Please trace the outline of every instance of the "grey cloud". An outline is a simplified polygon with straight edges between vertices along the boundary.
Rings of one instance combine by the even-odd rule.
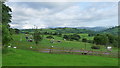
[[[77,27],[84,26],[99,26],[97,25],[101,24],[101,26],[105,26],[102,24],[106,22],[109,25],[107,26],[111,25],[110,21],[115,22],[116,22],[117,15],[116,11],[117,11],[116,3],[108,3],[110,2],[104,3],[90,3],[92,2],[85,3],[87,4],[80,2],[82,3],[47,3],[41,2],[43,3],[30,2],[32,3],[28,2],[30,3],[17,3],[13,5],[7,4],[11,6],[14,11],[12,12],[13,16],[12,14],[13,18],[12,21],[14,21],[10,24],[15,25],[15,24],[17,25],[12,27],[19,28],[33,28],[34,25],[38,25],[37,26],[42,28],[49,27],[58,27],[63,26],[61,27],[68,26],[79,26]],[[82,4],[84,5],[81,5]],[[22,6],[19,6],[20,5]],[[96,22],[98,23],[95,23]]]

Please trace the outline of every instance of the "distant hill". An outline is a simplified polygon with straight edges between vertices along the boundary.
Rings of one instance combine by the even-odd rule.
[[[72,28],[57,28],[56,31],[62,33],[94,33],[94,31],[85,29]]]
[[[43,32],[47,32],[45,31],[49,32],[53,32],[66,33],[94,33],[94,31],[85,29],[72,28],[64,27],[66,28],[62,28],[58,27],[60,28],[52,28],[42,29]],[[33,32],[35,30],[33,29],[22,29],[21,31],[22,33],[27,32]]]
[[[108,29],[110,27],[79,27],[79,29],[85,29],[95,31],[102,31]]]
[[[116,34],[114,35],[120,34],[120,33],[119,29],[120,31],[120,26],[114,26],[116,27],[109,28],[100,32],[101,33],[105,33]]]

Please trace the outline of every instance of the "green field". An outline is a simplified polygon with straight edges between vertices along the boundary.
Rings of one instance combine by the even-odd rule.
[[[118,60],[117,58],[113,58],[103,57],[95,56],[79,55],[69,55],[57,54],[53,54],[41,53],[25,50],[15,49],[10,48],[8,49],[9,51],[7,54],[3,54],[3,66],[117,66],[118,64]]]
[[[13,35],[13,39],[14,39],[12,42],[12,46],[16,46],[23,49],[27,49],[31,46],[34,46],[32,47],[36,49],[37,48],[38,49],[43,47],[47,47],[48,48],[52,46],[54,46],[56,48],[64,48],[62,47],[67,48],[73,48],[79,50],[80,49],[84,49],[85,47],[85,43],[83,42],[80,41],[82,40],[78,41],[67,41],[63,40],[63,38],[62,37],[54,36],[53,36],[55,39],[55,41],[60,40],[63,42],[59,43],[50,43],[50,39],[48,39],[44,38],[48,35],[44,35],[44,37],[42,41],[40,42],[39,43],[37,47],[34,42],[27,42],[25,38],[25,35],[23,34],[15,34],[17,35]],[[107,51],[105,47],[103,46],[98,45],[101,47],[101,49],[95,50],[96,49],[91,49],[91,45],[92,46],[95,44],[87,43],[86,44],[86,48],[87,50],[100,51]],[[92,38],[94,37],[88,37],[88,35],[86,34],[80,34],[82,38],[94,39]],[[118,49],[114,47],[113,46],[112,52],[118,52]],[[22,39],[22,41],[19,40]]]
[[[85,43],[80,41],[67,41],[63,40],[63,38],[62,37],[54,36],[54,37],[56,41],[59,40],[63,41],[60,43],[50,43],[50,39],[45,38],[45,37],[49,35],[44,35],[44,38],[41,42],[40,41],[37,47],[34,42],[30,42],[26,41],[25,36],[24,34],[15,34],[11,37],[13,37],[13,40],[10,45],[13,47],[16,46],[17,48],[18,49],[8,48],[8,53],[3,53],[3,66],[117,66],[118,60],[117,58],[113,58],[101,56],[97,56],[93,55],[94,56],[86,55],[81,55],[65,54],[53,54],[45,53],[37,52],[42,49],[49,48],[52,46],[54,46],[54,48],[62,49],[63,48],[68,49],[73,48],[73,50],[75,50],[84,49],[85,47]],[[86,43],[87,47],[86,51],[87,50],[100,51],[107,52],[107,51],[104,46],[101,46],[101,49],[95,50],[96,49],[91,49],[91,45],[92,46],[94,45],[90,43]],[[82,38],[87,38],[92,40],[94,38],[92,37],[88,37],[88,35],[86,34],[80,34]],[[117,53],[118,49],[117,48],[113,48],[112,51],[113,53]],[[30,47],[32,46],[33,48],[31,49]],[[36,51],[31,51],[34,50]]]

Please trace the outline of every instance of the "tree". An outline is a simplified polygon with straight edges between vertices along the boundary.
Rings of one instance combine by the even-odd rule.
[[[43,38],[42,34],[39,32],[37,28],[36,27],[34,34],[33,38],[34,37],[35,44],[38,45],[39,41],[41,41]]]
[[[120,39],[120,37],[119,35],[117,39],[118,47],[119,49],[120,47],[120,41],[119,43]]]
[[[57,36],[61,37],[62,35],[62,33],[58,33]]]
[[[100,46],[95,46],[95,45],[90,48],[94,49],[100,49]]]
[[[82,42],[87,42],[87,40],[88,39],[84,38],[83,37]]]
[[[64,35],[63,38],[65,39],[69,39],[68,35]]]
[[[110,34],[105,35],[108,37],[109,43],[110,44],[111,44],[115,42],[115,36],[114,36]]]
[[[85,42],[85,50],[86,48],[86,44],[87,40],[88,39],[84,38],[83,37],[82,42]]]
[[[5,2],[0,2],[0,3],[2,6],[2,45],[4,46],[8,44],[8,42],[9,44],[12,38],[10,32],[10,26],[11,25],[7,24],[11,22],[11,17],[12,17],[10,13],[11,12],[13,11],[8,7],[10,6],[7,6],[3,3]]]
[[[79,41],[79,40],[81,37],[79,35],[75,34],[71,35],[64,35],[63,38],[67,40],[73,41],[74,40]]]
[[[18,29],[14,29],[16,34],[19,34],[20,32],[20,30]]]
[[[89,33],[88,36],[91,37],[95,35],[94,33]]]
[[[94,38],[94,43],[98,45],[98,44],[103,45],[107,45],[109,41],[107,36],[105,34],[101,35],[103,34],[97,34]]]
[[[50,39],[54,39],[54,37],[52,36],[47,36],[46,38]]]
[[[10,34],[9,29],[7,29],[6,25],[2,25],[2,42],[3,46],[7,45],[11,40],[12,38]]]

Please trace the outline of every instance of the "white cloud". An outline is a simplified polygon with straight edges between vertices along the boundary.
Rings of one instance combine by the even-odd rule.
[[[7,0],[10,2],[118,2],[120,0]]]
[[[22,28],[26,29],[29,28],[33,28],[34,26],[35,25],[39,27],[39,28],[52,27],[66,27],[64,26],[73,27],[90,26],[111,26],[117,25],[117,7],[117,3],[112,3],[108,2],[98,3],[89,2],[85,3],[84,2],[74,3],[69,3],[71,2],[63,3],[65,2],[58,3],[54,2],[50,3],[46,2],[48,3],[41,2],[39,3],[35,2],[27,3],[25,2],[21,3],[17,3],[13,2],[11,3],[7,3],[12,9],[13,10],[12,15],[13,16],[12,20],[11,27],[18,28]],[[106,25],[103,24],[106,23]],[[115,24],[112,23],[114,22]]]

